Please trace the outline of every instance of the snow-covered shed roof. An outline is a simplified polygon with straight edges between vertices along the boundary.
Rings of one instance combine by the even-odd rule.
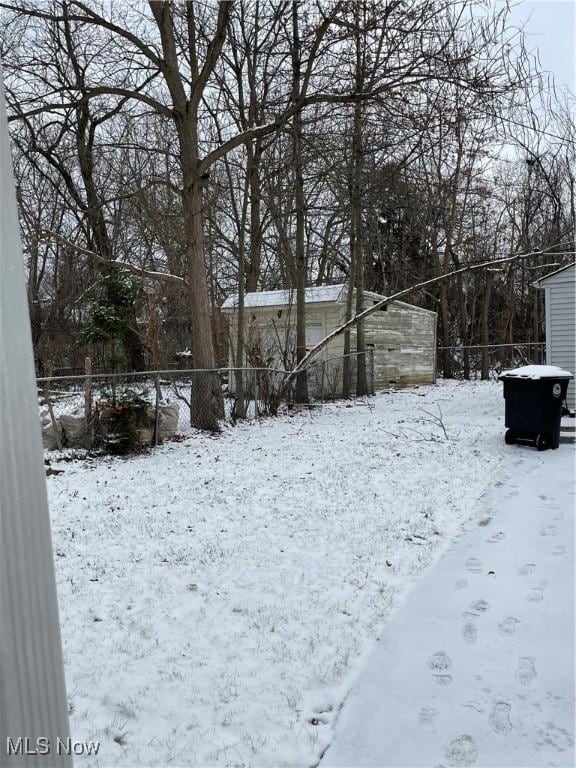
[[[247,308],[284,306],[296,303],[296,292],[294,288],[287,290],[280,290],[256,292],[251,292],[246,294],[244,300],[244,306]],[[308,304],[319,303],[334,303],[338,301],[342,294],[345,284],[332,285],[315,287],[309,287],[305,289],[305,302]],[[232,310],[238,307],[238,297],[235,295],[228,297],[222,306],[222,310]]]

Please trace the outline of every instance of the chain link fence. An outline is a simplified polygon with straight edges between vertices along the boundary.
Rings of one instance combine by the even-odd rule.
[[[266,368],[229,368],[210,370],[166,370],[138,373],[118,373],[47,377],[37,379],[44,448],[107,448],[120,454],[128,437],[135,448],[156,445],[166,440],[182,439],[194,433],[198,428],[216,429],[221,422],[235,423],[239,419],[253,419],[277,414],[280,409],[290,407],[294,404],[296,379],[289,371]],[[311,402],[322,402],[339,398],[345,393],[344,372],[347,366],[351,373],[351,395],[356,392],[356,373],[361,353],[366,356],[366,394],[374,394],[373,363],[371,352],[349,354],[349,366],[342,356],[314,362],[306,369],[308,395]]]
[[[546,359],[545,343],[524,343],[520,344],[479,345],[467,346],[439,347],[437,356],[438,376],[446,375],[442,369],[444,354],[448,352],[450,369],[452,377],[472,380],[481,379],[489,380],[497,379],[502,371],[530,364],[544,364]]]
[[[359,369],[364,368],[364,375],[365,381],[361,390],[367,394],[373,395],[375,391],[374,380],[374,350],[370,349],[364,353],[354,353],[344,356],[335,356],[313,362],[308,369],[308,377],[307,381],[309,395],[314,399],[323,402],[354,395],[357,391]]]

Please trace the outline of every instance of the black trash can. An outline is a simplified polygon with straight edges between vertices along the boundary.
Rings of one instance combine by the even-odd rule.
[[[574,377],[571,373],[554,366],[545,366],[531,365],[504,372],[498,377],[503,381],[505,404],[505,425],[508,429],[505,435],[506,444],[513,444],[518,442],[534,444],[538,450],[556,449],[559,445],[562,404],[565,399],[569,381]]]

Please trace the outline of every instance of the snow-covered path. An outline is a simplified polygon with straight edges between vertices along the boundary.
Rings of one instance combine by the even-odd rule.
[[[574,445],[564,444],[559,450],[540,453],[529,447],[513,446],[504,457],[506,476],[491,487],[460,536],[454,540],[445,556],[433,567],[381,631],[378,643],[367,660],[335,726],[335,739],[323,758],[321,766],[387,767],[478,766],[487,767],[574,766],[574,741]]]

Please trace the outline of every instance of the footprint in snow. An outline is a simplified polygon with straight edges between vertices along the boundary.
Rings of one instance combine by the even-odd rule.
[[[505,533],[501,531],[494,533],[490,538],[485,541],[488,543],[497,543],[501,541],[505,538]]]
[[[492,519],[492,517],[487,517],[478,521],[478,526],[485,527],[489,525]]]
[[[454,589],[459,590],[465,589],[468,585],[468,583],[469,583],[467,579],[458,579],[454,584]]]
[[[518,663],[518,667],[515,674],[517,679],[524,685],[528,685],[537,675],[535,668],[535,657],[521,657]]]
[[[537,734],[539,737],[538,745],[553,745],[558,752],[564,752],[570,749],[574,746],[574,741],[572,735],[566,730],[556,725],[552,722],[548,721],[543,728],[538,729]]]
[[[466,569],[471,573],[482,573],[482,561],[474,557],[470,557],[472,558],[467,559],[465,563]]]
[[[554,547],[552,551],[553,555],[558,556],[562,556],[566,554],[566,547],[563,545],[558,545]]]
[[[469,644],[474,644],[477,640],[478,631],[476,625],[472,620],[468,620],[464,625],[462,632],[465,643],[466,642]]]
[[[543,588],[536,587],[531,589],[527,595],[527,600],[531,602],[541,602],[544,598]]]
[[[446,686],[452,684],[453,680],[452,676],[448,674],[435,674],[432,676],[434,680],[438,685]]]
[[[506,702],[499,701],[495,703],[494,707],[489,717],[489,722],[491,729],[498,733],[506,733],[512,730],[512,724],[510,721],[511,705]]]
[[[501,633],[507,635],[515,634],[516,630],[516,626],[521,622],[517,618],[513,617],[508,617],[498,624],[498,628]]]
[[[544,537],[551,536],[555,535],[557,531],[557,527],[553,525],[542,525],[540,528],[540,535]]]
[[[472,602],[468,609],[464,614],[465,617],[475,617],[479,616],[489,610],[490,606],[488,602],[482,599]]]
[[[429,659],[428,664],[429,668],[435,671],[444,671],[450,669],[452,665],[452,662],[449,656],[443,651],[440,651],[436,653]]]
[[[419,714],[419,720],[420,724],[424,725],[428,725],[432,723],[437,715],[437,711],[434,707],[430,706],[424,706],[421,710]]]
[[[445,754],[450,766],[463,767],[474,765],[478,757],[478,750],[471,736],[466,734],[452,741],[445,749]]]
[[[533,563],[527,563],[520,567],[518,571],[519,575],[523,575],[524,576],[529,575],[533,573],[536,567],[537,566]]]

